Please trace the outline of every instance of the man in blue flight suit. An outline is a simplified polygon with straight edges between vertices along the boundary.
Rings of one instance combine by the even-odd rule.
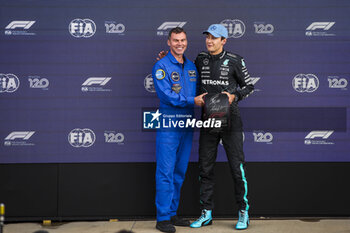
[[[191,151],[193,134],[193,129],[158,129],[156,139],[156,159],[157,163],[156,170],[156,197],[157,219],[156,227],[159,231],[172,233],[176,231],[174,226],[189,226],[190,222],[177,216],[177,211],[179,203],[181,187],[184,180]],[[196,97],[197,71],[194,63],[187,59],[184,55],[187,45],[186,31],[178,27],[170,30],[167,43],[170,48],[170,53],[154,65],[152,73],[155,88],[160,101],[160,113],[164,115],[173,116],[177,114],[193,116],[194,108],[194,104],[201,106],[204,102],[203,101],[202,95]]]

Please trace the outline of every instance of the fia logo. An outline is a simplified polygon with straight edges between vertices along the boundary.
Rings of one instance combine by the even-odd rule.
[[[152,93],[156,92],[154,85],[153,78],[152,79],[152,74],[149,74],[145,77],[144,82],[144,86],[147,91]]]
[[[12,74],[0,74],[0,93],[6,92],[10,93],[15,92],[18,88],[20,84],[20,82],[16,75]]]
[[[75,129],[74,129],[69,133],[68,138],[69,143],[74,147],[89,147],[93,145],[96,139],[95,133],[90,129],[86,128],[82,129],[77,128]]]
[[[71,35],[77,38],[81,38],[82,37],[86,38],[91,37],[95,34],[96,30],[96,26],[94,22],[90,19],[75,19],[71,21],[69,25],[69,31]]]
[[[302,92],[300,93],[306,92],[310,93],[315,91],[318,89],[319,85],[319,81],[316,75],[312,74],[298,74],[293,78],[292,83],[293,88],[298,92]]]
[[[158,111],[144,111],[143,114],[143,129],[159,129],[161,125],[160,117],[162,114],[163,113],[159,113],[159,109],[156,110]]]
[[[237,19],[232,20],[230,19],[225,19],[219,24],[221,24],[227,28],[228,32],[228,37],[239,38],[243,36],[245,32],[246,28],[244,23],[241,20]]]

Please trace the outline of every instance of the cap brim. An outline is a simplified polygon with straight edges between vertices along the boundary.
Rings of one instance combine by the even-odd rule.
[[[214,32],[204,31],[203,34],[210,34],[214,36],[216,38],[218,38],[222,36]]]

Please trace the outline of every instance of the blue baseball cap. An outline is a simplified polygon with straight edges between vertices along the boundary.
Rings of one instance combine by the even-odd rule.
[[[227,30],[223,25],[219,24],[213,24],[209,26],[208,30],[204,31],[203,34],[205,34],[209,33],[213,35],[213,36],[219,38],[217,37],[221,37],[228,38],[228,32]]]

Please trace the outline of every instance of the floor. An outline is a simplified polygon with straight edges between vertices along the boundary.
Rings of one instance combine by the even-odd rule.
[[[2,233],[32,233],[38,230],[41,233],[47,232],[52,233],[116,233],[121,230],[130,230],[135,233],[143,233],[160,232],[154,228],[156,223],[155,221],[118,221],[114,222],[102,221],[94,222],[76,222],[54,223],[51,225],[45,226],[39,223],[18,223],[6,224]],[[257,219],[255,220],[251,220],[249,228],[242,232],[267,233],[350,233],[350,219],[345,219],[297,220],[285,220]],[[185,227],[176,227],[176,233],[184,233],[189,232],[194,233],[198,232],[203,233],[210,232],[219,233],[234,232],[234,220],[215,220],[214,218],[213,225],[196,229]]]

